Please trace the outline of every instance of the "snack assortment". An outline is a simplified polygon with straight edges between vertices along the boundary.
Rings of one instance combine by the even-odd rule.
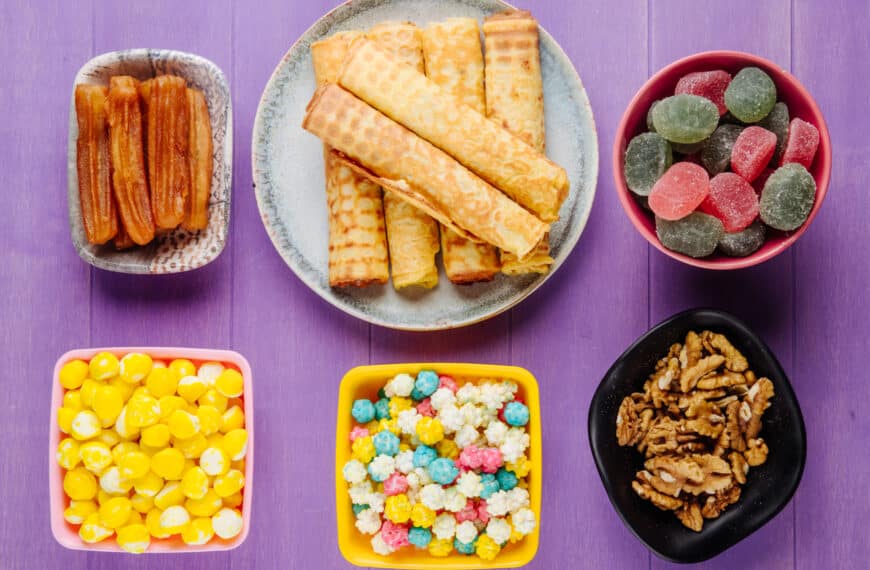
[[[155,236],[181,226],[190,232],[207,228],[213,164],[211,128],[207,104],[203,93],[187,85],[183,78],[171,75],[161,75],[143,82],[129,76],[112,76],[108,86],[80,84],[75,87],[75,106],[79,133],[76,145],[80,203],[87,240],[93,244],[104,244],[113,239],[117,250],[149,244]]]
[[[717,251],[727,256],[746,257],[762,247],[768,231],[791,232],[805,223],[815,202],[816,182],[810,172],[821,138],[816,127],[798,117],[791,118],[788,106],[777,99],[776,85],[766,72],[756,67],[744,67],[733,76],[723,70],[688,73],[677,82],[674,95],[654,102],[647,113],[647,131],[631,139],[626,149],[623,172],[626,184],[641,203],[655,214],[657,236],[665,248],[696,258],[706,257]]]
[[[765,463],[769,449],[761,435],[763,415],[774,395],[774,384],[767,378],[757,378],[748,361],[724,335],[709,331],[689,331],[683,344],[675,343],[660,361],[640,391],[623,398],[616,421],[616,438],[619,445],[636,447],[645,456],[644,469],[636,473],[632,486],[637,495],[651,502],[660,509],[673,512],[683,525],[697,532],[702,530],[705,519],[715,519],[739,499],[750,469]]]
[[[532,467],[527,452],[531,440],[527,429],[531,411],[516,394],[517,386],[510,381],[490,380],[460,382],[431,370],[423,370],[414,377],[403,372],[386,381],[376,398],[355,400],[351,409],[339,411],[353,416],[354,424],[347,438],[352,457],[341,469],[359,532],[370,536],[371,547],[377,554],[388,555],[405,548],[425,550],[433,557],[445,557],[454,551],[492,561],[507,544],[520,541],[537,527],[537,514],[531,510],[527,480]]]
[[[318,89],[308,106],[302,127],[324,140],[330,229],[329,266],[330,286],[360,286],[387,281],[389,272],[396,289],[412,286],[430,288],[438,285],[436,254],[442,250],[446,273],[454,284],[493,279],[500,269],[506,274],[547,273],[551,264],[547,235],[550,224],[556,220],[569,189],[566,171],[544,156],[543,96],[537,22],[528,12],[511,10],[485,19],[482,44],[477,19],[452,18],[421,29],[409,22],[382,22],[366,32],[340,32],[311,46]]]
[[[62,480],[66,503],[64,518],[68,524],[78,526],[78,536],[88,545],[112,538],[126,551],[142,554],[154,540],[179,540],[187,545],[204,545],[216,537],[229,540],[242,532],[243,520],[241,510],[245,497],[245,462],[248,438],[244,408],[244,379],[238,371],[215,361],[196,364],[186,359],[171,360],[168,364],[141,353],[129,353],[118,359],[113,353],[100,352],[87,362],[80,360],[69,361],[60,369],[59,382],[64,389],[62,406],[57,409],[57,424],[63,434],[56,451],[56,461],[64,471]]]

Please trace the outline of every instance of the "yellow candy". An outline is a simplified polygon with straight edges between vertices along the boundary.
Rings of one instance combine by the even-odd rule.
[[[181,451],[173,448],[167,448],[153,455],[151,462],[151,469],[158,475],[167,480],[179,480],[182,476],[185,462],[185,458]]]
[[[146,378],[151,371],[153,363],[152,358],[148,355],[140,353],[128,353],[121,359],[120,364],[119,373],[121,380],[129,384],[137,384]]]
[[[112,448],[119,443],[121,439],[117,432],[113,429],[105,429],[97,436],[96,440],[105,444]]]
[[[370,435],[374,435],[380,431],[380,422],[377,420],[373,420],[364,426],[368,431]]]
[[[132,440],[139,436],[140,431],[138,427],[132,426],[128,413],[129,408],[126,404],[122,409],[114,425],[114,429],[119,438],[123,438],[127,440]]]
[[[117,466],[111,466],[102,473],[99,480],[101,489],[110,494],[127,494],[133,486],[132,481],[122,478],[119,470]]]
[[[405,451],[409,451],[411,450],[411,446],[409,444],[405,443],[400,443],[400,444],[399,448],[400,452]]]
[[[208,447],[216,447],[223,448],[224,435],[219,433],[215,433],[207,437]]]
[[[228,399],[224,396],[214,389],[208,389],[197,401],[200,406],[207,405],[212,406],[222,413],[228,408]]]
[[[168,368],[176,373],[179,378],[196,374],[196,367],[190,360],[184,359],[176,359],[171,361]]]
[[[384,516],[388,519],[397,524],[402,524],[407,522],[410,518],[412,510],[411,504],[407,496],[404,493],[387,497],[385,504]]]
[[[100,506],[113,497],[118,495],[113,495],[104,491],[104,490],[100,489],[97,493],[97,504]]]
[[[217,378],[224,370],[224,366],[217,362],[205,362],[198,368],[197,375],[209,386],[213,386]]]
[[[140,450],[139,448],[134,442],[124,441],[119,443],[112,448],[112,453],[113,461],[116,465],[120,463],[123,456],[129,453]]]
[[[136,393],[134,392],[127,404],[127,421],[129,426],[133,428],[142,428],[150,426],[156,423],[160,420],[161,412],[161,408],[158,400],[148,393],[142,392]]]
[[[63,482],[63,487],[66,494],[73,500],[83,501],[92,499],[96,496],[97,490],[97,483],[95,477],[84,468],[79,467],[66,472]]]
[[[204,451],[200,457],[200,466],[206,474],[212,476],[221,475],[227,473],[230,467],[230,458],[224,449],[215,447],[209,447]]]
[[[144,445],[155,448],[160,448],[165,447],[169,443],[171,435],[169,427],[165,424],[159,423],[142,429],[141,433],[140,442]]]
[[[102,427],[108,427],[114,424],[124,405],[124,399],[122,393],[117,387],[110,385],[103,385],[98,388],[94,396],[92,407],[98,418],[100,419]]]
[[[367,436],[363,437],[357,437],[352,444],[352,458],[356,459],[364,463],[369,463],[375,457],[375,448],[371,436]]]
[[[433,556],[440,557],[444,557],[450,554],[453,549],[453,541],[449,539],[441,539],[433,538],[428,545],[428,551]]]
[[[226,452],[231,460],[240,460],[245,457],[247,451],[248,435],[246,429],[232,429],[224,435],[222,447]]]
[[[147,514],[154,506],[153,497],[148,496],[137,493],[134,493],[130,500],[133,508],[137,513]]]
[[[199,433],[190,438],[184,439],[174,439],[173,446],[183,453],[186,459],[195,459],[200,457],[205,450],[210,446],[205,436]]]
[[[204,394],[208,387],[204,380],[194,375],[189,375],[181,377],[177,387],[178,394],[188,402],[191,403],[195,402],[198,398]]]
[[[73,390],[79,388],[87,377],[89,371],[88,364],[81,360],[73,360],[64,364],[59,373],[59,380],[61,385],[68,390]]]
[[[176,481],[172,481],[165,484],[165,485],[157,494],[154,498],[154,505],[158,508],[162,510],[174,505],[179,505],[183,503],[185,498],[180,483]]]
[[[70,434],[76,439],[81,441],[89,439],[99,435],[101,428],[101,423],[97,415],[92,412],[87,410],[76,412],[72,420],[70,428]]]
[[[177,438],[181,439],[185,439],[195,436],[200,430],[200,425],[198,417],[186,411],[180,410],[176,410],[168,417],[168,426],[172,435]]]
[[[223,505],[221,498],[217,495],[213,489],[209,489],[206,494],[202,499],[188,499],[184,504],[189,513],[196,517],[210,517],[220,509]]]
[[[113,387],[117,389],[121,394],[122,400],[126,403],[135,391],[135,386],[123,381],[120,377],[116,377],[109,381],[108,385]]]
[[[150,465],[151,461],[150,457],[141,451],[136,451],[125,454],[121,459],[118,465],[121,476],[126,479],[134,480],[145,476],[150,470]]]
[[[72,423],[78,412],[79,411],[60,406],[57,411],[57,420],[60,431],[66,434],[71,434]]]
[[[80,457],[85,467],[90,471],[96,474],[100,474],[105,469],[111,465],[113,461],[113,457],[111,449],[104,443],[96,441],[91,441],[81,445],[80,450]]]
[[[145,519],[145,525],[152,537],[160,539],[167,538],[172,535],[160,526],[160,519],[163,511],[156,507],[147,513]]]
[[[244,474],[240,471],[232,469],[225,474],[217,476],[214,481],[213,487],[217,495],[223,498],[234,494],[238,492],[244,487],[245,481]]]
[[[220,411],[213,406],[205,404],[199,406],[196,412],[197,417],[199,418],[201,431],[204,435],[208,436],[218,432],[221,428],[222,422],[222,416]]]
[[[395,419],[383,419],[379,421],[379,431],[389,431],[396,435],[400,435],[400,429],[398,425],[398,421]]]
[[[119,362],[116,356],[107,352],[100,352],[91,359],[89,366],[90,377],[96,380],[107,380],[117,375],[119,370]]]
[[[229,408],[221,417],[221,424],[220,431],[226,433],[235,429],[243,428],[245,424],[245,416],[241,407],[234,405]]]
[[[116,529],[124,525],[128,520],[132,511],[132,505],[130,501],[127,497],[114,497],[101,504],[99,511],[100,523],[107,528]]]
[[[200,467],[196,466],[186,471],[181,480],[181,488],[184,496],[191,499],[201,499],[205,497],[209,489],[209,478],[205,471]]]
[[[434,523],[436,516],[436,512],[421,503],[415,503],[412,508],[410,518],[414,526],[418,527],[427,528],[431,527]]]
[[[181,533],[181,537],[184,543],[190,545],[202,545],[208,543],[214,535],[214,530],[212,524],[211,518],[203,517],[193,519],[190,523]]]
[[[131,514],[128,520],[124,526],[135,524],[143,524],[144,521],[142,515],[134,509]],[[132,504],[132,498],[131,501]]]
[[[56,452],[56,459],[59,465],[65,469],[70,470],[75,468],[80,463],[80,446],[78,442],[72,438],[67,437],[59,442]]]
[[[161,396],[158,401],[160,408],[160,417],[161,421],[167,421],[174,412],[180,410],[187,410],[188,404],[184,398],[176,395]]]
[[[405,410],[408,410],[414,407],[413,399],[396,396],[389,399],[389,410],[391,418],[398,418],[399,413]]]
[[[134,488],[137,494],[149,497],[153,497],[163,489],[165,482],[161,477],[152,471],[150,471],[142,477],[134,481]]]
[[[117,530],[116,543],[126,551],[131,553],[138,554],[145,552],[150,545],[150,534],[148,528],[143,524],[129,524]]]
[[[244,381],[242,376],[238,371],[231,369],[226,369],[215,379],[215,389],[222,395],[228,398],[238,397],[243,393],[244,385]]]
[[[102,385],[102,383],[97,382],[90,378],[87,378],[82,384],[80,391],[82,406],[89,407],[91,406],[98,387]]]
[[[182,505],[174,505],[165,509],[160,516],[160,525],[164,530],[170,534],[180,534],[190,522],[190,516],[187,510]]]
[[[113,530],[105,527],[100,523],[100,518],[98,513],[91,513],[85,520],[79,529],[79,537],[85,542],[91,544],[99,542],[113,535]]]
[[[243,519],[241,514],[237,509],[223,508],[212,516],[212,524],[215,534],[224,539],[230,539],[238,535],[242,531]]]
[[[81,394],[79,390],[69,390],[64,394],[63,399],[63,407],[74,410],[78,411],[84,408],[81,397]]]
[[[505,468],[509,471],[512,471],[517,477],[522,478],[527,476],[531,469],[531,464],[527,457],[523,455],[514,462],[507,464]]]
[[[498,543],[496,543],[488,534],[479,535],[476,545],[475,550],[476,553],[482,560],[489,561],[493,560],[498,554],[501,549]]]
[[[169,368],[153,368],[145,381],[145,385],[150,393],[156,398],[160,398],[164,396],[173,395],[176,391],[179,378],[177,373],[173,370]]]
[[[243,495],[239,492],[233,494],[223,498],[223,505],[227,507],[233,508],[237,508],[242,504],[243,500]]]
[[[416,433],[421,442],[427,445],[435,445],[444,438],[444,431],[443,426],[438,419],[425,416],[418,421],[416,428]]]
[[[460,451],[456,443],[450,439],[443,439],[435,446],[440,456],[452,459],[456,459],[459,455]]]
[[[98,512],[98,506],[93,500],[78,501],[74,500],[70,502],[70,505],[64,511],[64,518],[69,524],[80,525],[92,514]]]

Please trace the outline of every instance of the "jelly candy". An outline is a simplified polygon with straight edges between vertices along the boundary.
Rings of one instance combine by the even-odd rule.
[[[656,100],[651,104],[646,117],[646,121],[647,129],[652,132],[655,132],[655,128],[653,120],[653,112],[656,106],[659,104],[660,100]]]
[[[724,114],[727,110],[724,98],[725,91],[732,79],[731,75],[725,71],[721,70],[716,70],[712,71],[689,73],[681,78],[678,82],[675,89],[675,94],[691,94],[701,96],[710,100],[716,105],[720,116]]]
[[[765,225],[759,221],[755,221],[745,229],[741,231],[732,233],[725,233],[720,240],[718,245],[719,249],[723,254],[734,257],[745,257],[756,251],[763,245],[766,235]]]
[[[701,152],[701,160],[703,165],[708,171],[713,176],[725,171],[730,165],[732,151],[734,143],[742,131],[744,127],[733,124],[721,124],[706,141]]]
[[[803,165],[795,163],[790,163],[784,165],[771,174],[765,185],[760,199],[759,210],[761,219],[768,225],[775,229],[786,231],[794,230],[805,222],[813,206],[816,189],[815,181]]]
[[[693,212],[687,216],[677,221],[670,221],[656,217],[656,232],[662,244],[669,249],[696,258],[705,257],[713,253],[724,233],[723,225],[717,218],[700,212]]]
[[[776,147],[776,135],[769,131],[757,126],[751,126],[744,129],[737,138],[732,148],[731,165],[732,170],[751,183],[764,169],[770,161]]]
[[[710,180],[710,187],[709,194],[699,207],[700,211],[712,215],[722,221],[725,232],[738,232],[749,226],[758,217],[758,198],[752,186],[737,174],[726,172],[717,175]]]
[[[660,101],[653,111],[653,121],[656,131],[669,141],[680,143],[695,143],[706,139],[715,129],[718,123],[719,113],[714,104],[707,99],[696,95],[681,94],[669,97]]]
[[[702,203],[709,193],[709,179],[705,170],[699,165],[688,162],[683,162],[672,165],[668,170],[654,185],[649,196],[649,206],[657,216],[667,220],[677,220],[686,216],[693,211]]]
[[[662,137],[655,132],[640,134],[631,140],[626,151],[625,158],[624,172],[626,183],[631,190],[641,196],[647,196],[655,183],[672,164],[672,153],[669,143]]]
[[[796,117],[791,123],[788,132],[787,140],[782,157],[782,164],[793,163],[799,163],[809,170],[814,159],[819,143],[820,136],[818,131],[815,126]]]
[[[776,102],[777,94],[775,84],[768,74],[756,67],[746,67],[739,71],[733,78],[726,90],[724,98],[727,109],[738,119],[746,123],[754,123],[759,121],[770,113]]]
[[[767,116],[758,123],[759,126],[773,132],[777,138],[776,149],[770,164],[773,166],[779,165],[785,147],[789,129],[789,113],[787,105],[782,102],[778,102]]]

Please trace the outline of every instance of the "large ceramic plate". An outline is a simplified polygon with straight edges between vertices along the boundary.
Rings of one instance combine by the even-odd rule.
[[[580,238],[592,205],[598,173],[598,146],[593,116],[585,89],[566,54],[546,31],[541,30],[540,42],[545,95],[546,146],[548,156],[567,170],[572,189],[551,232],[551,255],[556,259],[548,276],[499,277],[490,282],[459,287],[450,283],[442,272],[436,289],[396,292],[390,284],[359,289],[330,289],[327,271],[328,233],[321,141],[301,129],[305,108],[315,88],[309,45],[340,30],[365,29],[384,20],[412,21],[420,25],[454,16],[481,18],[511,6],[498,0],[355,0],[341,5],[321,18],[292,46],[276,68],[262,95],[253,130],[252,165],[257,200],[263,221],[274,246],[297,276],[322,298],[347,313],[374,324],[405,330],[435,330],[464,326],[495,316],[523,300],[560,267]]]

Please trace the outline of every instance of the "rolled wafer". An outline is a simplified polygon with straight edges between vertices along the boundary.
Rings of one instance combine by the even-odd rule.
[[[339,84],[383,113],[454,157],[461,163],[547,222],[558,219],[559,208],[567,195],[569,184],[565,170],[473,109],[460,103],[433,81],[413,68],[406,66],[369,40],[360,37],[352,43],[339,78]]]
[[[411,286],[434,287],[438,282],[438,272],[435,260],[439,247],[437,222],[424,212],[389,191],[384,193],[384,211],[393,285],[397,289]],[[372,27],[366,35],[383,49],[405,64],[423,74],[424,66],[420,29],[411,22],[383,22]]]
[[[155,77],[151,85],[147,114],[148,133],[147,138],[148,182],[151,192],[151,204],[155,226],[159,230],[172,230],[184,221],[186,205],[190,192],[189,147],[189,123],[186,81],[181,77],[169,75]]]
[[[486,115],[539,152],[545,153],[545,141],[543,86],[540,61],[538,24],[529,11],[510,10],[485,18],[483,27],[486,55]],[[547,273],[554,260],[550,255],[548,234],[527,258],[520,260],[506,251],[501,254],[502,270],[505,274]]]
[[[74,99],[78,128],[78,137],[76,143],[76,158],[80,203],[86,237],[89,242],[95,244],[102,244],[113,238],[119,230],[114,199],[112,192],[110,148],[108,130],[109,121],[107,107],[108,89],[101,86],[80,84],[75,87]]]
[[[345,155],[358,171],[367,173],[377,183],[402,197],[466,238],[481,239],[523,257],[530,252],[550,227],[442,151],[335,84],[328,84],[318,88],[307,108],[302,126]]]
[[[330,287],[363,286],[375,283],[384,284],[389,280],[389,264],[381,190],[379,186],[353,170],[331,153],[328,145],[324,145],[325,173],[329,228],[328,271]],[[311,51],[317,85],[335,82],[350,41],[363,34],[357,31],[338,33],[324,40],[312,44]]]
[[[485,113],[484,74],[484,63],[480,37],[480,31],[476,18],[452,18],[428,25],[421,31],[426,75],[451,95],[481,113]],[[454,283],[467,283],[490,280],[498,273],[500,267],[497,249],[488,243],[478,243],[465,239],[446,227],[441,227],[442,258],[448,278]]]

